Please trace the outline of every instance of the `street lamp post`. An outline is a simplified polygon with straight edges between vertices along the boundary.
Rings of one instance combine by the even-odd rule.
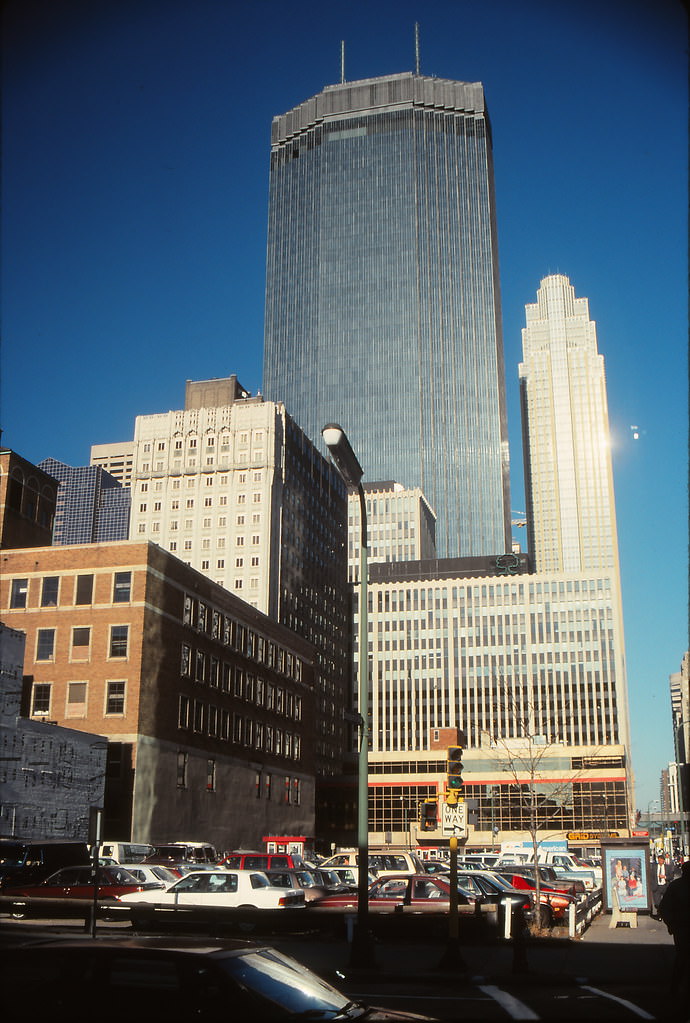
[[[369,736],[368,713],[368,628],[367,619],[368,549],[366,505],[362,482],[363,471],[343,429],[338,424],[330,423],[323,428],[322,435],[336,468],[348,488],[357,491],[360,503],[361,536],[360,541],[358,670],[358,702],[360,733],[358,764],[358,883],[357,916],[351,949],[351,965],[357,967],[371,967],[373,962],[373,951],[369,936],[368,921],[368,876],[369,852],[368,829],[368,754]]]
[[[651,809],[654,805],[659,803],[659,799],[649,800],[647,807],[647,822],[650,842],[652,842],[654,837],[653,832],[651,817]]]

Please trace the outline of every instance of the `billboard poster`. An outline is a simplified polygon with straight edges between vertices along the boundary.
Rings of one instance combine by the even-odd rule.
[[[614,910],[614,891],[616,894],[619,908],[624,911],[647,911],[651,904],[649,870],[649,846],[646,840],[629,839],[602,839],[601,845],[604,892],[604,906],[606,910]]]

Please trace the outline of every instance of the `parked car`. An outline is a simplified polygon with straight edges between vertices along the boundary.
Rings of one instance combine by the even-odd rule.
[[[220,864],[229,868],[236,869],[266,870],[305,869],[305,862],[299,854],[273,853],[272,854],[247,851],[228,852],[221,860]]]
[[[318,883],[330,893],[337,891],[344,890],[350,886],[344,882],[337,871],[332,868],[327,868],[317,867],[311,870],[315,877]]]
[[[186,843],[181,842],[155,846],[152,854],[146,857],[143,862],[149,865],[156,865],[165,866],[174,873],[177,877],[181,877],[191,872],[207,869],[215,869],[218,865],[218,854],[213,846],[205,843]]]
[[[305,902],[310,902],[329,894],[329,889],[318,882],[314,872],[306,870],[269,870],[265,872],[270,882],[274,886],[285,888],[301,889],[304,893]]]
[[[154,846],[149,844],[128,842],[109,841],[101,844],[99,847],[99,857],[108,857],[119,863],[131,863],[140,862],[154,853]]]
[[[532,915],[533,904],[529,892],[515,888],[498,875],[491,872],[476,869],[469,871],[458,871],[458,885],[465,890],[473,893],[477,899],[485,903],[500,905],[510,904],[511,912],[520,909],[528,919]]]
[[[328,873],[336,875],[339,879],[340,885],[345,891],[355,892],[358,890],[359,878],[359,867],[335,867],[323,868],[322,866],[321,870],[328,870]],[[376,879],[376,874],[369,870],[367,875],[368,885],[371,885]]]
[[[196,842],[174,842],[155,846],[153,852],[145,859],[149,860],[153,857],[168,858],[173,861],[193,864],[197,866],[209,864],[214,866],[218,864],[219,856],[215,848],[211,844]]]
[[[564,924],[571,904],[575,904],[577,900],[575,896],[551,887],[544,882],[540,882],[540,906],[539,921],[543,926],[550,927],[556,924]],[[527,875],[503,871],[497,872],[515,888],[536,892],[536,882],[533,877]]]
[[[17,884],[32,884],[42,881],[63,867],[75,865],[88,865],[92,862],[88,846],[85,842],[57,840],[29,840],[0,838],[0,885],[4,891],[5,886],[13,886]]]
[[[586,892],[590,892],[600,887],[596,880],[596,876],[594,870],[579,869],[575,871],[567,870],[564,868],[554,866],[554,870],[559,881],[567,883],[574,886],[578,891],[579,887],[578,882],[581,882]],[[581,893],[581,898],[584,894],[585,893]]]
[[[408,875],[403,874],[385,876],[374,881],[368,891],[368,904],[370,910],[381,912],[395,912],[398,907],[410,906],[412,912],[439,912],[450,899],[450,888],[447,879],[425,874]],[[356,892],[329,895],[308,905],[308,912],[316,911],[356,909],[358,900]],[[474,904],[477,900],[474,894],[459,887],[458,901],[460,905]]]
[[[447,875],[450,871],[450,864],[447,862],[439,860],[432,860],[424,859],[423,864],[426,873],[433,875],[438,874],[442,876]]]
[[[25,900],[46,898],[55,899],[82,899],[86,900],[94,898],[94,887],[92,879],[92,867],[82,865],[63,868],[41,882],[34,884],[26,884],[3,888],[2,894],[12,899]],[[159,884],[152,885],[138,880],[120,865],[97,868],[97,899],[113,900],[121,896],[132,894],[146,894],[160,890]],[[24,901],[11,909],[12,916],[20,918],[26,915],[28,908]]]
[[[499,858],[499,854],[495,853],[469,853],[458,858],[458,863],[462,862],[463,866],[475,865],[483,869],[490,869],[496,862]]]
[[[369,867],[378,877],[395,874],[424,874],[424,865],[422,861],[416,854],[411,852],[400,851],[393,853],[369,852]],[[326,868],[348,866],[357,866],[359,859],[358,850],[342,850],[322,862],[321,866]]]
[[[124,863],[120,865],[136,878],[140,883],[155,884],[160,888],[164,888],[174,883],[178,880],[180,875],[174,872],[165,866],[156,864],[138,863]]]
[[[5,992],[11,991],[22,1020],[31,1023],[93,1023],[120,1023],[131,1019],[163,1020],[167,1023],[216,1023],[220,1020],[250,1020],[256,1023],[303,1019],[339,1020],[343,1023],[365,1018],[368,1023],[401,1023],[428,1020],[433,1018],[362,1005],[325,982],[307,967],[271,947],[237,940],[220,942],[206,938],[165,940],[150,938],[124,939],[100,937],[97,942],[84,938],[54,939],[17,947],[4,947],[0,962],[0,984]]]
[[[578,898],[586,894],[586,889],[583,881],[580,877],[572,880],[561,879],[554,867],[540,864],[536,868],[531,864],[520,864],[512,867],[507,867],[501,873],[506,871],[536,879],[536,871],[539,870],[540,886],[551,889],[565,892]]]
[[[234,871],[223,869],[197,871],[186,875],[176,881],[165,890],[146,890],[123,896],[120,901],[129,905],[147,903],[163,907],[231,907],[249,909],[270,909],[305,906],[304,891],[291,888],[279,888],[271,885],[265,873],[256,871]]]

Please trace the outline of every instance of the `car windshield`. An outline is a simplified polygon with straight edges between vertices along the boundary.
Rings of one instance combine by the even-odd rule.
[[[327,1018],[340,1012],[347,1004],[346,997],[310,971],[275,950],[269,949],[261,949],[241,955],[219,959],[222,968],[243,986],[280,1009],[281,1013],[323,1015]]]
[[[175,874],[164,866],[153,865],[150,869],[154,876],[167,884],[171,884],[177,880],[177,878]]]
[[[492,885],[504,891],[511,891],[513,886],[509,884],[498,874],[491,873],[490,875],[487,875],[487,880],[489,880]]]
[[[295,876],[298,880],[300,885],[305,888],[317,886],[318,883],[314,875],[308,871],[296,871]]]

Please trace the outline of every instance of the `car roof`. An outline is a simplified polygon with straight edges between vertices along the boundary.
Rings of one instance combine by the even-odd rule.
[[[230,955],[237,956],[250,952],[271,949],[269,945],[238,939],[212,939],[201,937],[168,937],[152,936],[124,937],[114,936],[92,938],[67,936],[37,939],[4,946],[3,952],[12,949],[26,950],[35,948],[56,951],[60,949],[117,950],[157,950],[184,954],[189,953],[200,955]]]

